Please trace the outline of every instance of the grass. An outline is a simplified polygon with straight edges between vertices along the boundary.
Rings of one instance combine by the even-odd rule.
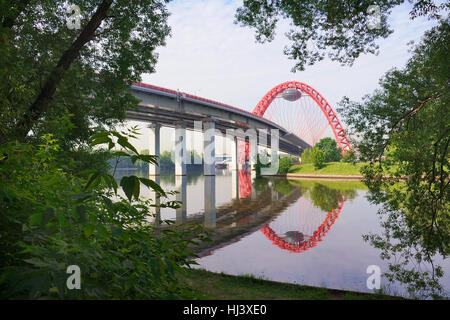
[[[327,175],[325,174],[336,175],[361,175],[360,170],[365,163],[357,163],[355,164],[339,162],[331,162],[325,164],[325,166],[319,169],[315,169],[312,163],[308,163],[299,165],[294,165],[289,168],[289,173],[312,174],[320,174]]]
[[[295,180],[291,179],[293,180],[288,180],[291,185],[298,186],[307,188],[311,188],[318,184],[323,185],[331,189],[336,189],[341,191],[350,190],[368,190],[367,185],[360,181],[349,181],[341,180],[337,181],[335,180],[331,181],[323,180]]]
[[[374,299],[391,300],[400,298],[378,294],[372,294],[322,288],[271,281],[256,277],[252,275],[247,275],[235,276],[210,272],[204,270],[194,269],[188,271],[188,276],[181,280],[198,292],[200,299],[209,300],[209,299],[218,300],[312,300],[370,300]]]

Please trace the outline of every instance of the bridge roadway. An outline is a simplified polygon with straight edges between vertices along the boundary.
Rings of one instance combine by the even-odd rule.
[[[188,94],[176,91],[142,83],[134,83],[131,89],[133,95],[141,101],[137,110],[127,111],[127,118],[131,120],[138,120],[169,127],[176,127],[181,124],[187,129],[195,130],[194,121],[205,121],[205,119],[212,119],[214,123],[214,127],[224,133],[226,129],[241,129],[245,132],[248,129],[265,129],[268,134],[268,139],[266,145],[262,140],[257,143],[266,147],[270,147],[270,129],[279,129],[279,149],[284,152],[295,155],[300,155],[303,149],[312,147],[294,134],[289,132],[284,128],[277,124],[269,120],[246,111],[218,102]]]

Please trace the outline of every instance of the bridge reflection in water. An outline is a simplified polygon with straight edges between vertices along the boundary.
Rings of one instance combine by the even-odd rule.
[[[181,202],[180,207],[175,210],[157,207],[153,208],[156,224],[159,220],[172,219],[176,224],[189,223],[200,223],[209,229],[214,229],[212,247],[203,249],[202,255],[207,254],[221,246],[237,241],[250,232],[260,231],[270,241],[276,246],[284,250],[299,253],[310,249],[318,245],[324,238],[338,218],[345,204],[346,195],[341,192],[329,192],[325,190],[310,189],[304,186],[298,185],[283,178],[256,178],[244,169],[219,172],[214,176],[193,175],[181,176],[154,176],[155,181],[163,186],[167,190],[173,190],[178,192],[173,199]],[[160,204],[160,199],[157,199],[155,205]],[[156,195],[154,193],[149,196],[154,199]],[[325,198],[321,200],[318,194]],[[311,198],[318,199],[311,202]]]
[[[317,246],[318,242],[322,241],[337,219],[344,206],[345,200],[339,202],[338,207],[326,213],[312,205],[310,201],[301,201],[301,200],[291,207],[281,216],[276,218],[271,222],[263,226],[260,230],[274,244],[282,249],[297,253],[303,252]]]

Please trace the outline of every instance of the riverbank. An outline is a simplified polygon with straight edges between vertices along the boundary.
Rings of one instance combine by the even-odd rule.
[[[310,300],[396,300],[402,298],[378,294],[362,293],[342,290],[338,290],[308,286],[271,281],[254,277],[249,275],[237,276],[228,275],[221,273],[215,273],[203,270],[193,269],[188,271],[187,276],[181,280],[197,292],[200,299],[205,300]]]
[[[332,181],[341,180],[345,180],[360,181],[364,179],[364,175],[339,175],[319,174],[315,174],[295,173],[289,173],[284,176],[288,179],[310,180],[325,180]]]
[[[312,163],[294,165],[289,168],[288,175],[307,175],[313,177],[320,177],[324,175],[328,176],[331,178],[338,178],[344,176],[352,176],[355,178],[363,177],[360,171],[365,164],[366,163],[359,163],[351,164],[353,163],[335,162],[325,163],[325,166],[317,170]]]

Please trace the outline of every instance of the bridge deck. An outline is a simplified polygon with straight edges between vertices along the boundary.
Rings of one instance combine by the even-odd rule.
[[[131,89],[134,96],[141,100],[138,110],[127,111],[127,119],[151,122],[156,122],[169,127],[175,126],[177,122],[183,121],[188,129],[194,129],[194,121],[201,121],[207,118],[213,118],[216,124],[216,128],[223,132],[227,129],[241,129],[245,130],[250,128],[257,129],[265,129],[270,135],[270,129],[278,129],[280,136],[280,150],[294,154],[300,154],[302,150],[311,146],[298,137],[277,124],[265,118],[256,115],[250,112],[225,104],[193,95],[169,89],[142,83],[134,83]]]

